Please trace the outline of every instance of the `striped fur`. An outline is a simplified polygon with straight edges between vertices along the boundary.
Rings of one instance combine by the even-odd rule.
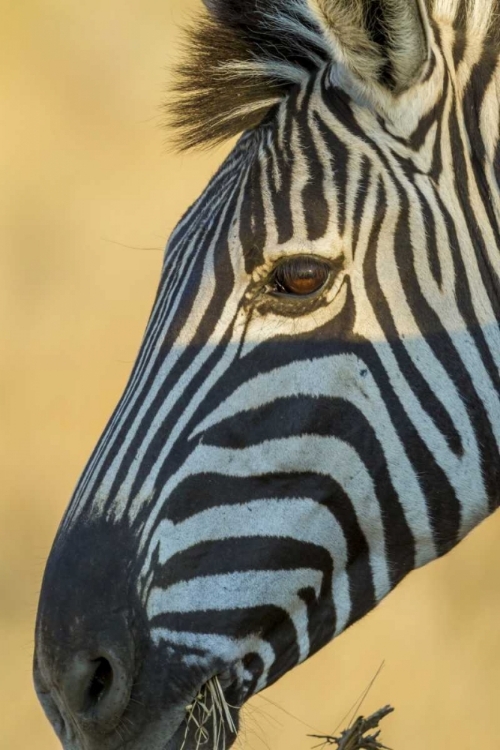
[[[308,657],[377,605],[410,571],[446,553],[498,506],[500,426],[500,245],[498,52],[491,47],[491,22],[484,5],[437,1],[432,6],[425,75],[396,97],[387,82],[363,83],[321,65],[298,78],[261,125],[244,134],[202,196],[181,220],[168,245],[159,292],[130,382],[82,477],[62,525],[45,576],[37,636],[39,660],[49,660],[51,631],[68,627],[68,600],[97,615],[93,580],[113,586],[113,607],[130,607],[146,645],[126,718],[140,726],[141,703],[159,720],[166,699],[150,676],[153,669],[169,676],[168,700],[181,704],[184,687],[229,669],[238,705]],[[300,253],[326,259],[336,273],[321,295],[295,302],[271,296],[267,289],[275,264]],[[90,548],[92,573],[80,562]],[[177,728],[169,718],[167,740]],[[131,750],[145,746],[143,733]]]

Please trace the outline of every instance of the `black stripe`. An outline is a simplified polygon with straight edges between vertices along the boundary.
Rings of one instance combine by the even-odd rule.
[[[352,246],[353,260],[356,256],[358,243],[362,223],[371,180],[372,168],[372,163],[366,155],[362,155],[360,167],[361,177],[357,187],[356,197],[353,217],[352,222]]]
[[[245,183],[244,192],[239,219],[240,223],[240,241],[244,255],[246,273],[251,274],[256,266],[261,265],[264,261],[264,251],[267,235],[263,200],[261,175],[262,167],[260,159],[256,158],[251,166]]]
[[[315,121],[322,138],[326,150],[329,156],[328,159],[336,190],[337,214],[337,225],[338,231],[341,237],[345,234],[346,223],[347,190],[350,162],[350,155],[349,150],[330,128],[325,125],[320,115],[316,112],[314,116]]]
[[[443,278],[438,246],[437,241],[437,229],[435,219],[429,203],[423,194],[419,192],[419,197],[421,204],[427,242],[426,247],[429,266],[432,275],[439,289],[442,290]],[[455,444],[455,452],[463,453],[460,439],[457,432],[455,437],[458,437],[458,443]]]
[[[227,528],[228,538],[211,541],[201,541],[170,557],[165,565],[155,568],[151,587],[165,589],[180,582],[200,577],[206,579],[208,592],[210,588],[210,576],[236,573],[255,572],[257,577],[259,572],[297,571],[305,568],[316,570],[322,574],[321,598],[325,603],[331,600],[332,579],[334,562],[329,551],[318,545],[297,540],[287,536],[285,525],[283,537],[251,536],[238,538],[230,537],[231,529]],[[210,604],[210,595],[206,600]],[[251,519],[248,526],[251,530]],[[168,602],[168,591],[165,600]]]
[[[315,144],[314,138],[311,132],[309,120],[309,114],[311,98],[315,87],[314,78],[304,93],[301,109],[296,120],[296,125],[299,135],[301,156],[307,162],[308,180],[302,191],[302,202],[307,230],[308,240],[313,241],[320,239],[325,235],[328,228],[330,218],[328,202],[325,195],[325,187],[324,182],[325,178],[324,167]]]

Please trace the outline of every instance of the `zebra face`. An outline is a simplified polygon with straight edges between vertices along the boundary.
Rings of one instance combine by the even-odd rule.
[[[38,615],[35,678],[40,698],[66,750],[195,748],[200,739],[189,714],[197,699],[217,677],[229,705],[238,707],[367,613],[409,572],[449,550],[496,505],[500,406],[498,396],[499,332],[496,215],[500,216],[491,167],[498,139],[481,131],[495,95],[494,65],[480,42],[466,46],[458,29],[430,24],[424,4],[399,5],[414,45],[410,63],[394,53],[398,37],[369,39],[374,59],[340,52],[311,15],[299,39],[304,56],[314,36],[308,65],[290,53],[288,89],[265,102],[273,106],[259,125],[248,131],[170,239],[157,298],[130,382],[78,485],[47,564]],[[282,7],[273,27],[260,28],[264,50],[272,28],[281,30],[280,43],[300,31],[297,12],[310,6],[297,1],[293,18]],[[471,67],[465,48],[475,58],[477,114],[463,104]],[[224,3],[212,2],[213,24],[234,25]],[[227,746],[234,738],[238,708],[231,708],[225,726]],[[241,61],[232,67],[236,81],[249,70]],[[266,60],[274,77],[284,61]],[[210,723],[204,737],[215,740]]]

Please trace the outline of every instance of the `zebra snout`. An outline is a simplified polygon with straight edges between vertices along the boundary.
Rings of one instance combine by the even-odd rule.
[[[132,670],[112,648],[98,650],[98,654],[81,652],[72,658],[63,676],[61,683],[61,698],[82,733],[106,732],[113,729],[120,720],[129,702],[132,682]]]

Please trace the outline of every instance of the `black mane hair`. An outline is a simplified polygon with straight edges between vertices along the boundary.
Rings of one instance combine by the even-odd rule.
[[[186,31],[185,53],[183,62],[177,67],[173,91],[175,98],[173,106],[167,106],[168,124],[178,130],[177,145],[183,150],[199,146],[209,146],[223,141],[257,125],[273,105],[281,100],[291,85],[327,62],[328,54],[322,41],[321,30],[306,13],[301,14],[297,11],[303,3],[289,0],[230,0],[216,3],[211,12],[203,11]]]

